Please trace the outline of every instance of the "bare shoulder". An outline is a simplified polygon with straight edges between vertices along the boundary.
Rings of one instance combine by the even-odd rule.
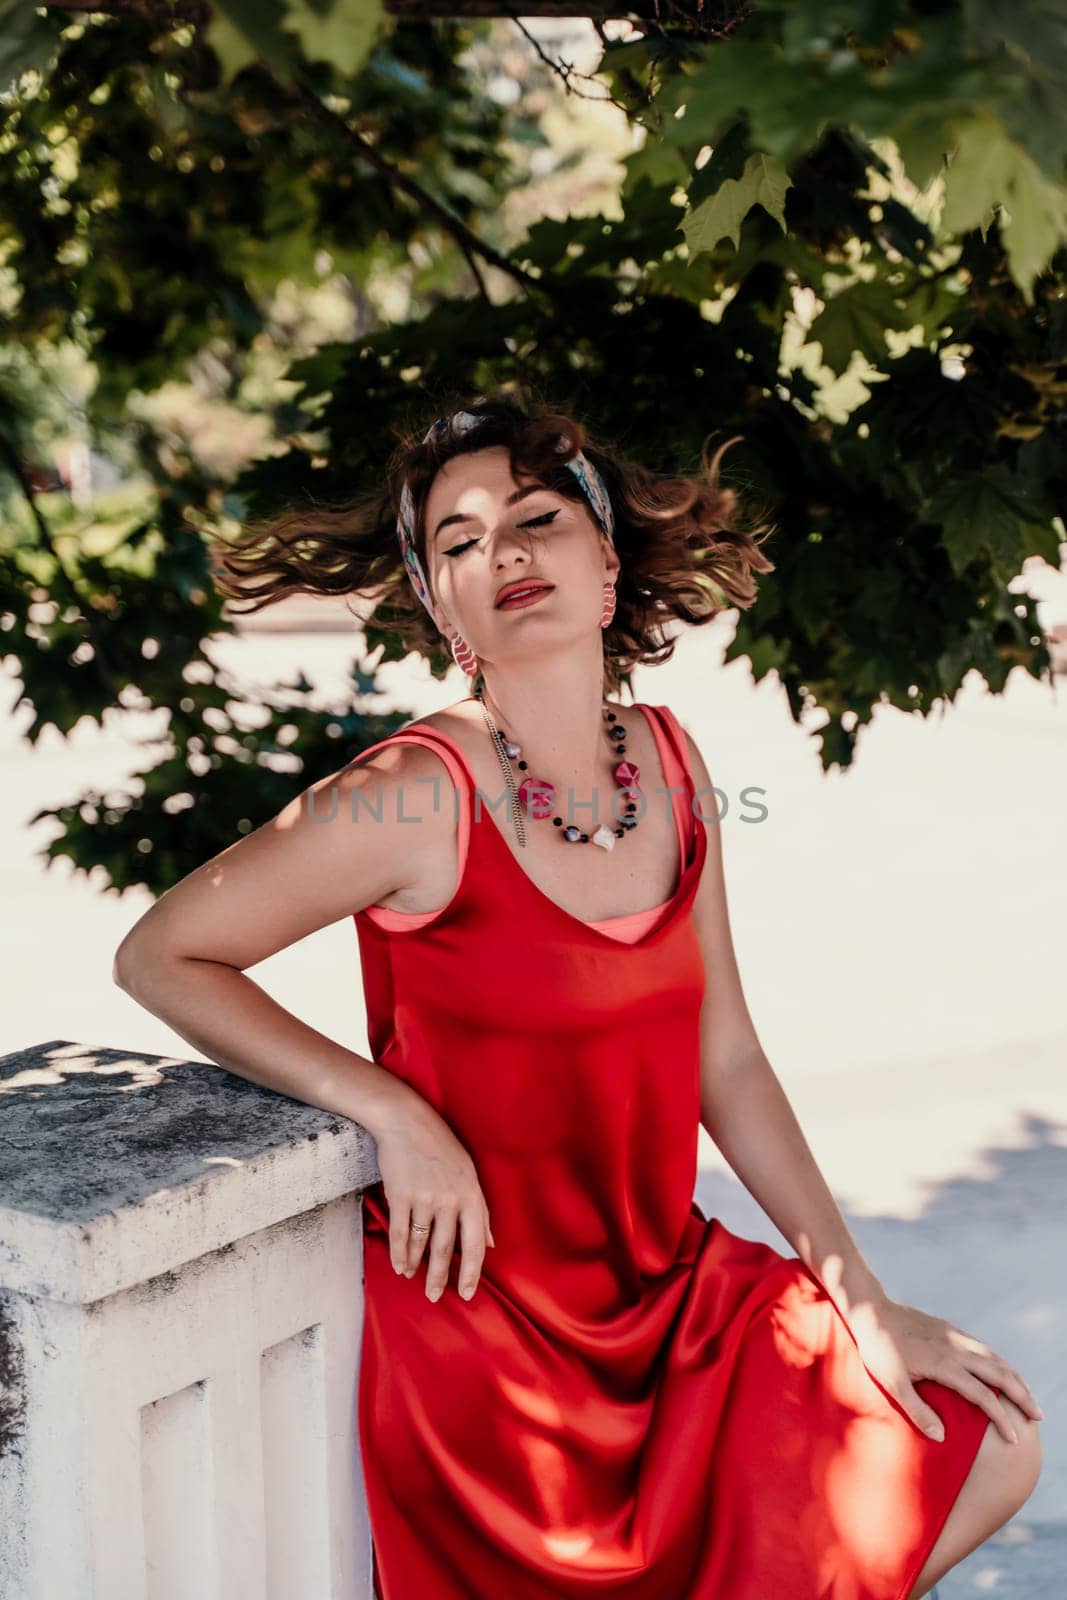
[[[459,740],[471,734],[472,730],[484,729],[484,719],[480,703],[469,697],[420,717],[405,725],[399,732],[419,726],[428,726]]]
[[[279,813],[188,874],[145,912],[116,952],[115,967],[130,974],[161,959],[180,957],[214,960],[244,970],[311,933],[391,895],[424,885],[453,855],[456,826],[448,774],[437,753],[414,742],[387,739],[296,794]]]
[[[435,716],[427,716],[412,721],[396,730],[376,747],[356,755],[344,767],[321,782],[321,786],[329,789],[336,787],[342,795],[360,794],[366,795],[375,790],[394,803],[403,793],[405,805],[427,792],[427,780],[448,776],[441,755],[429,746],[414,739],[404,739],[397,736],[426,725],[439,725],[444,733],[452,732],[449,728],[435,722]]]

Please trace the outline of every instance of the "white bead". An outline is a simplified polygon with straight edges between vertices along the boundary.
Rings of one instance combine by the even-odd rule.
[[[604,849],[609,851],[614,848],[618,837],[610,830],[601,824],[592,836],[590,841]]]

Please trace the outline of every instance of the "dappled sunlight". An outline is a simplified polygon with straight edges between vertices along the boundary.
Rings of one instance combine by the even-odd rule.
[[[783,1424],[776,1442],[776,1455],[790,1458],[796,1471],[801,1457],[807,1462],[808,1492],[796,1508],[797,1524],[806,1548],[826,1551],[824,1582],[838,1600],[853,1571],[891,1570],[901,1550],[915,1546],[926,1524],[922,1483],[916,1470],[922,1443],[882,1394],[866,1370],[833,1304],[806,1275],[798,1276],[767,1313],[767,1331],[776,1356],[790,1372],[781,1374]]]
[[[292,1149],[310,1170],[316,1163],[314,1140],[327,1130],[339,1135],[332,1147],[344,1161],[367,1139],[359,1125],[299,1100],[288,1098],[210,1062],[53,1040],[5,1057],[0,1079],[8,1202],[16,1209],[58,1220],[103,1214],[148,1201],[185,1200],[200,1179],[252,1167]]]
[[[542,1541],[547,1552],[559,1560],[577,1561],[591,1550],[593,1543],[592,1534],[575,1531],[569,1534],[561,1532],[550,1532],[542,1535]]]
[[[564,1413],[546,1386],[512,1381],[503,1372],[495,1378],[500,1395],[515,1415],[541,1430],[537,1435],[523,1427],[515,1430],[516,1443],[528,1469],[528,1481],[538,1507],[539,1537],[547,1554],[561,1561],[578,1561],[593,1548],[594,1536],[587,1523],[579,1526],[571,1525],[568,1518],[569,1488],[583,1486],[575,1478],[566,1447],[549,1436],[553,1431],[558,1437],[565,1437]]]
[[[502,1398],[506,1400],[512,1411],[546,1428],[561,1427],[564,1419],[562,1410],[549,1391],[536,1376],[528,1383],[514,1381],[501,1372],[496,1379],[496,1385]]]
[[[919,1215],[897,1215],[887,1206],[871,1215],[854,1215],[835,1175],[836,1144],[810,1116],[806,1119],[822,1167],[866,1260],[891,1297],[946,1320],[980,1339],[1022,1373],[1046,1411],[1041,1430],[1045,1459],[1041,1478],[1014,1528],[1038,1527],[1059,1517],[1067,1474],[1067,1421],[1064,1416],[1062,1347],[1067,1330],[1067,1281],[1062,1270],[1062,1219],[1067,1213],[1067,1126],[1059,1119],[1024,1107],[1017,1110],[1003,1136],[973,1149],[966,1172],[955,1171],[927,1185]],[[858,1361],[856,1391],[834,1390],[854,1417],[827,1458],[812,1459],[812,1494],[822,1495],[835,1539],[859,1540],[872,1561],[906,1536],[907,1496],[903,1494],[901,1515],[879,1520],[855,1486],[889,1469],[898,1450],[894,1471],[901,1485],[913,1480],[919,1496],[925,1440],[885,1427],[869,1411],[879,1406],[881,1392]],[[788,1256],[795,1253],[740,1183],[730,1175],[704,1170],[699,1176],[695,1197],[702,1211],[743,1237],[761,1239]],[[792,1373],[810,1364],[811,1331],[785,1302],[768,1318],[777,1355]],[[1021,1556],[990,1544],[971,1558],[970,1583],[1002,1584]],[[885,1137],[875,1109],[868,1130],[852,1119],[847,1128],[849,1166],[856,1161],[856,1144]],[[929,1392],[926,1399],[943,1415],[944,1400]]]
[[[924,1514],[923,1488],[917,1476],[910,1482],[906,1464],[921,1446],[913,1440],[899,1417],[890,1418],[865,1415],[850,1422],[841,1441],[826,1464],[821,1491],[839,1542],[847,1546],[862,1571],[889,1568],[902,1549],[916,1548],[929,1521],[929,1510]],[[893,1485],[891,1515],[887,1515],[887,1502],[871,1494],[872,1484]]]
[[[189,1068],[189,1063],[178,1057],[144,1057],[110,1049],[95,1049],[65,1041],[35,1046],[24,1054],[33,1057],[33,1065],[11,1071],[0,1079],[0,1096],[15,1096],[35,1090],[64,1085],[69,1079],[80,1076],[85,1077],[119,1079],[125,1075],[127,1081],[111,1083],[108,1087],[123,1091],[152,1087],[162,1083],[166,1068]]]

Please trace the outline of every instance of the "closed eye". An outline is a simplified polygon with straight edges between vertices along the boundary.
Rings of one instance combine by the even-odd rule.
[[[537,517],[518,524],[522,528],[539,526],[549,523],[559,515],[558,508],[554,510]],[[442,553],[450,557],[458,555],[478,541],[473,539]]]

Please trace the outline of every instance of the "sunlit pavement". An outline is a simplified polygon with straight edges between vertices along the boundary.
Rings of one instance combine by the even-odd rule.
[[[745,991],[760,1037],[869,1261],[892,1295],[945,1316],[986,1340],[1023,1371],[1045,1409],[1046,1472],[1025,1511],[940,1584],[939,1600],[1067,1596],[1067,1398],[1063,1354],[1067,1324],[1067,1010],[1063,1001],[1064,798],[1067,793],[1067,678],[1051,689],[1016,672],[1004,697],[991,697],[974,677],[956,706],[927,721],[883,707],[862,736],[854,770],[824,776],[810,732],[793,726],[776,680],[753,686],[746,664],[720,665],[727,626],[718,624],[684,638],[671,664],[636,675],[636,698],[670,705],[699,743],[714,782],[731,803],[721,825],[733,930]],[[111,958],[120,939],[148,904],[147,894],[105,895],[59,863],[46,872],[36,857],[48,835],[24,824],[35,808],[71,800],[87,788],[122,784],[144,754],[132,741],[162,724],[122,715],[101,734],[87,724],[67,743],[48,733],[34,753],[19,737],[19,714],[0,718],[0,878],[6,934],[0,1052],[52,1038],[194,1055],[198,1054],[111,983]],[[310,1024],[365,1054],[367,1047],[354,931],[345,919],[252,969],[257,981]],[[247,682],[271,683],[303,669],[326,697],[343,694],[357,634],[262,632],[211,646]],[[788,1247],[703,1134],[698,1201],[735,1231]],[[384,670],[385,706],[426,713],[467,692],[459,673],[437,685],[425,669],[403,665]],[[761,787],[766,821],[741,821],[745,786]],[[17,686],[3,684],[5,712]]]

